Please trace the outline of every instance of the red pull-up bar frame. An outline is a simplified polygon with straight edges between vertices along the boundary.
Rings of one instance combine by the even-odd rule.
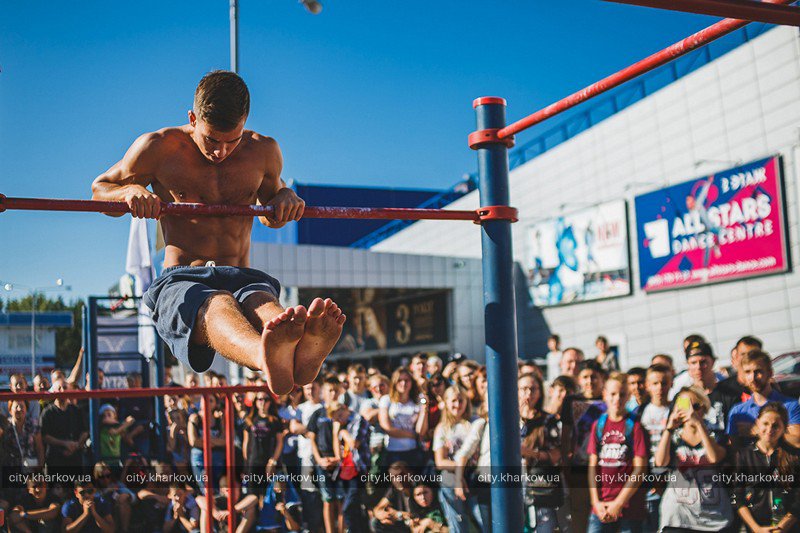
[[[729,18],[712,25],[654,54],[575,93],[501,129],[496,132],[497,139],[506,139],[577,105],[671,61],[748,24],[749,21]],[[786,5],[791,3],[795,0],[763,0],[766,3]]]
[[[144,397],[155,397],[163,395],[193,396],[202,395],[203,442],[204,467],[206,479],[205,486],[206,491],[205,498],[207,519],[206,524],[206,533],[212,533],[214,521],[212,512],[214,504],[213,491],[213,473],[210,419],[213,414],[209,412],[208,395],[225,396],[225,430],[226,474],[229,490],[227,510],[228,514],[228,531],[236,531],[236,518],[234,496],[237,491],[238,482],[235,467],[234,428],[234,408],[232,397],[234,393],[263,392],[272,393],[266,386],[225,386],[223,387],[196,387],[192,388],[180,387],[121,389],[80,390],[42,393],[30,392],[19,393],[5,392],[0,393],[0,403],[15,400],[23,401],[64,399],[100,399],[108,397],[121,398]]]
[[[800,9],[794,7],[768,3],[757,0],[605,0],[603,1],[669,10],[754,21],[774,24],[800,26]]]
[[[412,208],[370,208],[348,207],[316,207],[306,206],[302,218],[337,219],[422,220],[467,220],[478,224],[488,220],[509,220],[515,223],[518,218],[516,209],[503,206],[485,206],[474,211]],[[0,212],[8,210],[28,210],[113,213],[130,213],[130,207],[125,202],[7,197],[0,193]],[[185,203],[161,203],[161,215],[198,216],[266,216],[273,212],[273,206],[251,205],[232,205]]]

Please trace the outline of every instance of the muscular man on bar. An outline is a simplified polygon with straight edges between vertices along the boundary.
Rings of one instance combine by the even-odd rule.
[[[275,229],[302,217],[305,203],[281,180],[282,154],[275,139],[244,129],[250,102],[248,87],[237,74],[217,70],[204,76],[196,89],[192,111],[188,112],[189,124],[164,129],[139,136],[122,159],[93,182],[93,200],[126,202],[135,218],[161,218],[166,246],[165,267],[143,298],[152,313],[158,331],[178,359],[199,373],[209,369],[217,352],[240,365],[263,371],[273,393],[281,395],[312,381],[340,337],[346,317],[332,300],[317,298],[307,308],[302,305],[285,309],[279,304],[280,282],[260,271],[248,268],[252,217],[197,217],[160,215],[161,202],[245,205],[257,203],[274,207],[272,215],[258,218],[264,224]]]

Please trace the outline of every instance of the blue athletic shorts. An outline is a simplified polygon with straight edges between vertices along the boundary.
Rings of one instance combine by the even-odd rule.
[[[167,344],[176,358],[196,372],[205,372],[213,363],[216,354],[212,348],[191,343],[190,338],[199,309],[210,296],[221,291],[229,291],[240,304],[251,295],[258,292],[267,292],[277,300],[281,291],[279,281],[256,269],[227,266],[206,266],[200,267],[177,266],[165,268],[144,295],[144,302],[152,310],[152,317],[159,335]]]

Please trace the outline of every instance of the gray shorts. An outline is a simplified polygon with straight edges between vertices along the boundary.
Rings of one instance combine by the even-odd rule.
[[[268,275],[255,269],[227,266],[208,266],[200,267],[177,266],[164,269],[162,273],[153,283],[143,297],[145,304],[152,310],[152,317],[159,335],[167,344],[175,357],[196,372],[205,372],[213,363],[216,354],[212,348],[191,343],[190,338],[199,309],[210,296],[221,291],[229,291],[240,304],[251,295],[258,292],[265,292],[278,299],[280,292],[280,282]]]

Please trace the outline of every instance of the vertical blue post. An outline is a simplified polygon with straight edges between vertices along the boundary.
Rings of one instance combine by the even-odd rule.
[[[97,353],[98,346],[97,339],[97,307],[98,297],[88,297],[87,310],[85,314],[87,321],[86,329],[88,337],[85,347],[85,355],[86,367],[89,374],[89,386],[90,390],[98,390]],[[89,426],[92,449],[92,462],[99,456],[99,430],[100,432],[98,417],[98,399],[94,398],[89,398]]]
[[[492,532],[517,533],[523,531],[523,496],[519,476],[521,469],[521,445],[519,426],[519,411],[517,387],[517,342],[513,277],[513,262],[510,220],[492,220],[482,222],[482,260],[485,309],[484,309],[490,440],[493,481],[491,491],[492,515]],[[505,99],[487,97],[476,99],[473,105],[477,116],[477,131],[470,136],[470,146],[477,151],[479,172],[480,206],[509,206],[509,192],[508,141],[497,139],[496,130],[505,127]]]
[[[165,461],[166,458],[166,433],[165,407],[163,394],[155,397],[155,404],[156,440],[158,457]],[[165,376],[165,360],[163,346],[160,338],[155,331],[155,354],[154,358],[156,374],[156,387],[160,388],[165,386],[164,380]]]

